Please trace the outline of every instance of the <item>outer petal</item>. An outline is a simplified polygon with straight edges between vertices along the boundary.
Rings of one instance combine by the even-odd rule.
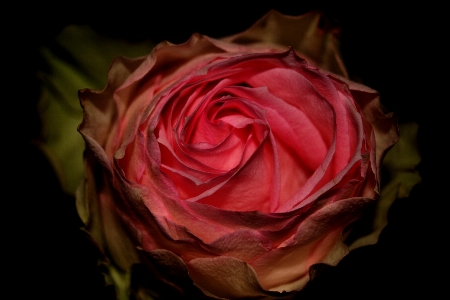
[[[289,299],[293,297],[293,293],[285,293],[271,292],[263,289],[259,283],[255,272],[252,267],[242,261],[232,257],[222,256],[214,258],[199,258],[191,260],[187,265],[188,270],[191,277],[197,285],[201,287],[206,293],[210,293],[226,299],[246,298],[269,299]]]
[[[134,266],[131,275],[131,292],[137,299],[141,299],[142,296],[150,294],[158,299],[197,299],[201,300],[212,299],[218,299],[220,298],[209,293],[205,293],[194,284],[182,259],[172,252],[161,249],[152,251],[148,252],[141,250],[139,251],[141,263]]]
[[[291,244],[275,249],[260,257],[250,263],[257,273],[261,284],[265,289],[274,290],[281,292],[284,290],[300,290],[306,284],[309,279],[309,267],[314,264],[320,262],[336,265],[342,257],[348,253],[348,248],[342,241],[342,232],[345,227],[360,216],[362,212],[371,199],[353,198],[339,201],[326,206],[311,215],[298,225],[297,232],[293,235]]]
[[[297,51],[307,58],[308,61],[321,68],[348,78],[346,69],[339,52],[339,42],[337,37],[339,33],[339,29],[331,24],[321,12],[314,11],[298,16],[290,16],[284,15],[274,10],[271,10],[251,27],[244,32],[224,38],[223,40],[228,42],[245,45],[250,45],[257,48],[258,45],[267,44],[273,47],[292,47]]]
[[[85,177],[84,184],[80,185],[77,191],[77,210],[88,231],[98,244],[102,250],[109,254],[108,258],[112,264],[123,272],[129,269],[132,264],[139,262],[135,247],[138,233],[133,226],[124,219],[121,216],[115,205],[114,196],[115,192],[111,188],[107,178],[109,172],[105,171],[103,175],[97,176],[102,168],[106,168],[95,161],[95,152],[87,151],[85,161],[86,159]]]
[[[118,57],[112,64],[108,73],[108,83],[104,90],[100,91],[85,89],[79,91],[80,102],[84,112],[83,120],[78,129],[81,133],[94,139],[103,147],[105,146],[107,139],[113,126],[115,126],[117,110],[115,104],[112,100],[113,94],[118,87],[120,87],[127,78],[142,62],[145,58],[129,59]]]
[[[350,82],[349,86],[353,96],[361,108],[366,119],[371,123],[374,131],[376,148],[375,153],[376,164],[379,168],[382,158],[385,154],[386,150],[398,141],[399,137],[399,133],[396,121],[392,113],[386,115],[383,111],[380,102],[379,94],[375,91],[365,86],[352,82]]]

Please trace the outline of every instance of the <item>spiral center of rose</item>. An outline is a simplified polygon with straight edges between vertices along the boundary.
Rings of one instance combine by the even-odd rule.
[[[161,157],[160,169],[171,181],[178,197],[182,200],[199,202],[225,209],[244,211],[258,210],[265,212],[275,211],[294,197],[303,197],[312,191],[302,191],[329,151],[334,135],[334,112],[315,88],[298,69],[287,67],[276,56],[273,60],[265,59],[246,60],[226,65],[226,71],[222,71],[219,63],[207,71],[177,84],[175,91],[163,99],[164,104],[159,121],[154,130],[159,145]]]

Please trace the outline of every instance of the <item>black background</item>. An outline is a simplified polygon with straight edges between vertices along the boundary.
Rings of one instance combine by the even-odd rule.
[[[446,275],[441,275],[439,270],[447,271],[447,263],[441,253],[447,234],[438,234],[442,227],[437,222],[447,196],[443,196],[441,183],[450,176],[435,170],[442,167],[443,149],[435,135],[448,136],[443,127],[437,127],[438,112],[444,108],[445,94],[439,81],[441,64],[444,60],[439,41],[445,37],[438,16],[442,9],[429,3],[405,7],[394,7],[376,2],[362,2],[358,5],[348,5],[342,2],[304,1],[289,4],[285,1],[258,3],[208,2],[211,4],[144,4],[131,1],[94,7],[92,3],[69,1],[60,6],[43,4],[28,5],[17,3],[4,12],[11,20],[2,25],[3,68],[5,80],[3,85],[2,148],[4,169],[3,184],[3,259],[7,279],[4,292],[14,299],[111,299],[112,291],[104,286],[103,279],[96,266],[97,252],[79,229],[81,223],[75,211],[74,199],[61,191],[54,172],[45,157],[29,141],[40,137],[40,121],[36,109],[40,88],[36,73],[41,63],[37,50],[39,46],[50,42],[64,26],[73,23],[90,25],[104,35],[136,41],[149,37],[156,41],[167,40],[175,43],[184,42],[194,32],[219,37],[244,30],[272,8],[286,14],[296,15],[315,9],[321,10],[342,27],[341,46],[343,57],[351,77],[362,79],[364,83],[380,92],[382,101],[389,111],[394,111],[400,122],[414,121],[419,123],[419,147],[422,157],[420,168],[423,183],[416,187],[409,198],[396,201],[390,211],[389,222],[377,245],[360,248],[344,258],[338,266],[324,270],[314,282],[298,295],[297,299],[321,299],[332,296],[343,298],[373,298],[398,296],[405,297],[423,294],[429,298],[441,291]]]

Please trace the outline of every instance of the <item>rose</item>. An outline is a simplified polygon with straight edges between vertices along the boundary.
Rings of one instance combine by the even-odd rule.
[[[102,91],[83,90],[79,93],[85,116],[79,130],[86,143],[86,178],[77,195],[78,210],[87,228],[118,271],[126,271],[136,264],[142,264],[177,284],[189,278],[206,296],[227,298],[277,296],[284,291],[300,290],[309,281],[308,268],[317,263],[336,264],[348,251],[343,241],[344,232],[378,196],[380,165],[383,154],[398,138],[394,121],[380,110],[378,92],[349,80],[338,56],[332,33],[305,36],[321,17],[314,12],[294,19],[271,12],[245,33],[219,40],[196,34],[186,43],[179,45],[160,43],[148,56],[135,59],[118,58],[110,68],[107,87]],[[292,22],[300,28],[295,38],[287,36],[285,27]]]

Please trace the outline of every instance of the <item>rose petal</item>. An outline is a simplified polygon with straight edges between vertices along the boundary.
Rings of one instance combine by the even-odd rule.
[[[246,45],[250,45],[257,49],[259,44],[268,44],[278,48],[282,46],[286,47],[292,47],[309,58],[313,64],[322,68],[343,76],[348,77],[346,69],[339,52],[339,42],[337,37],[339,33],[339,29],[332,26],[331,22],[320,11],[313,11],[297,16],[286,16],[274,10],[271,10],[248,29],[246,31],[221,39],[226,42]]]
[[[342,243],[342,230],[359,216],[360,216],[367,203],[371,199],[351,198],[350,199],[342,200],[326,206],[316,212],[304,220],[299,226],[296,234],[292,237],[291,244],[273,250],[251,262],[252,266],[258,275],[259,280],[264,289],[271,290],[275,290],[280,292],[284,290],[298,290],[302,288],[309,279],[308,269],[313,263],[321,262],[334,265],[348,252],[348,247]]]
[[[211,294],[205,295],[193,282],[189,275],[185,264],[181,258],[169,251],[163,249],[159,249],[148,252],[141,250],[139,253],[144,264],[133,266],[131,277],[131,291],[135,296],[145,294],[150,290],[152,295],[156,294],[158,299],[190,298],[193,299],[220,299]],[[141,266],[145,268],[137,268]]]
[[[196,285],[207,292],[228,299],[245,298],[272,299],[281,299],[290,296],[288,293],[284,294],[269,292],[264,290],[259,283],[255,271],[247,263],[232,257],[221,256],[214,258],[197,258],[190,261],[186,264],[190,276]]]

